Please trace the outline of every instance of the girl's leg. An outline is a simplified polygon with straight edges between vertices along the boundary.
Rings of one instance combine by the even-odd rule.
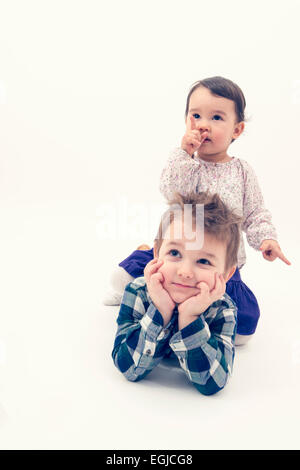
[[[236,334],[235,341],[235,346],[241,346],[246,344],[254,335],[255,334],[245,335]]]
[[[114,268],[110,278],[111,291],[107,293],[103,299],[104,305],[120,305],[126,285],[134,279],[138,277],[143,276],[144,268],[149,261],[153,258],[153,250],[148,245],[142,244],[135,251],[124,260],[116,267]]]
[[[256,297],[246,284],[241,279],[239,270],[237,269],[232,278],[226,283],[226,292],[232,299],[235,303],[237,308],[237,331],[235,341],[235,346],[240,346],[246,344],[253,336],[256,329],[260,314],[260,311]]]

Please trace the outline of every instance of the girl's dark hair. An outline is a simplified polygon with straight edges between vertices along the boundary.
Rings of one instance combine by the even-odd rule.
[[[202,86],[210,90],[212,94],[226,98],[234,101],[237,120],[237,122],[245,121],[245,117],[244,112],[246,105],[246,101],[243,93],[239,86],[230,80],[219,76],[208,78],[195,82],[192,86],[189,92],[187,99],[185,113],[185,118],[187,117],[189,109],[189,103],[191,94],[198,88]]]

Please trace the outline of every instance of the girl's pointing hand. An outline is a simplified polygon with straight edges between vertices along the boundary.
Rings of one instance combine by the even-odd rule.
[[[283,254],[279,245],[277,241],[275,240],[269,239],[271,240],[264,240],[261,245],[260,249],[262,252],[264,258],[269,261],[274,261],[277,257],[281,259],[284,262],[289,265],[291,265],[291,263]]]

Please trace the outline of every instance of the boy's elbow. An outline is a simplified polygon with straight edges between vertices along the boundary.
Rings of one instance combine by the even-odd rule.
[[[128,381],[132,382],[136,382],[144,378],[150,371],[145,369],[141,367],[137,367],[133,362],[130,356],[126,354],[127,355],[118,354],[118,350],[114,350],[112,354],[113,360],[115,366]]]
[[[133,382],[137,382],[141,380],[146,376],[149,371],[141,370],[137,370],[137,368],[130,368],[125,371],[123,371],[119,369],[122,374],[128,381]]]
[[[214,379],[210,377],[205,384],[201,384],[193,382],[193,384],[200,393],[204,395],[213,395],[224,389],[226,385],[228,380],[228,375],[221,385],[220,383],[216,383]]]
[[[128,381],[133,382],[137,382],[143,378],[144,377],[140,376],[139,375],[135,373],[130,372],[128,373],[123,373],[123,375]]]
[[[225,387],[220,388],[215,384],[214,386],[210,385],[200,385],[195,383],[193,384],[200,393],[207,396],[213,395],[217,393],[223,389]]]

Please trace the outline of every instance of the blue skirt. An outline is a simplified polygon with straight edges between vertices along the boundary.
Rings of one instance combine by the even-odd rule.
[[[237,333],[243,335],[250,335],[254,333],[260,316],[260,312],[257,300],[253,293],[241,279],[240,272],[238,268],[237,268],[234,274],[226,284],[226,292],[231,298],[237,306]],[[144,275],[144,269],[147,263],[153,259],[153,248],[149,250],[136,250],[118,265],[123,268],[132,276],[136,278]]]

